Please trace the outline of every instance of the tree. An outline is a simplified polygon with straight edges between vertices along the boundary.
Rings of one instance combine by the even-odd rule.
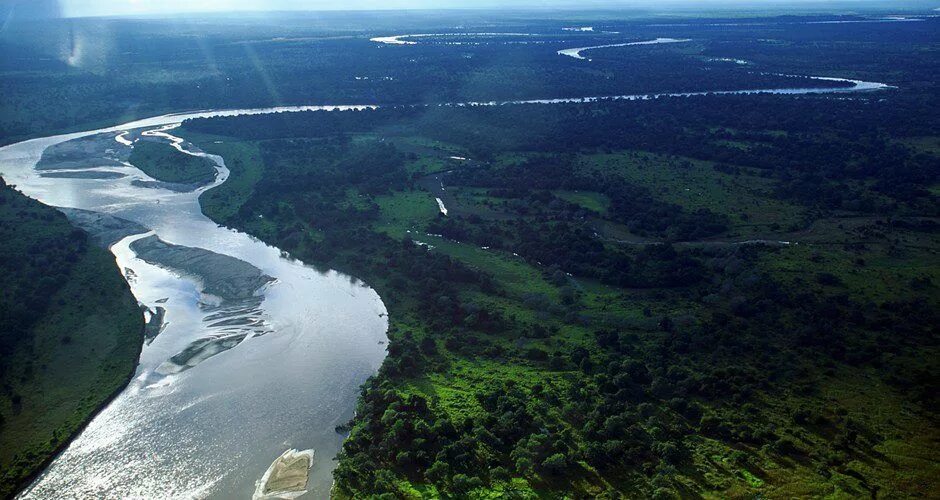
[[[472,490],[483,487],[482,480],[478,477],[469,477],[464,474],[457,474],[453,476],[452,485],[453,490],[458,493],[467,493]]]
[[[568,461],[564,454],[560,453],[556,453],[546,458],[542,463],[542,468],[551,475],[562,475],[568,466]]]
[[[426,479],[432,483],[437,484],[441,484],[445,483],[451,474],[450,466],[446,463],[441,461],[435,461],[425,473]]]

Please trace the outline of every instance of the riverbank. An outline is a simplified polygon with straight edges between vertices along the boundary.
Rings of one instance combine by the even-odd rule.
[[[105,399],[101,401],[93,411],[87,415],[65,440],[59,442],[49,455],[39,464],[34,468],[30,474],[20,480],[18,484],[13,488],[14,492],[20,491],[27,487],[41,475],[71,443],[73,438],[85,430],[92,421],[127,388],[133,379],[136,372],[137,364],[129,370],[124,379]],[[139,357],[143,347],[143,342],[141,342],[136,356]]]
[[[107,250],[93,245],[89,236],[69,224],[62,214],[3,186],[0,195],[0,262],[4,272],[0,308],[5,311],[2,330],[17,337],[2,336],[3,364],[0,375],[4,388],[0,400],[0,499],[11,496],[38,476],[87,424],[125,388],[134,375],[143,342],[143,318],[134,298]],[[67,251],[61,253],[65,241],[70,242]]]

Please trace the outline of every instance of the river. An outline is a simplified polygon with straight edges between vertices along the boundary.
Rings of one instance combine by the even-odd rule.
[[[153,311],[165,307],[165,327],[144,346],[136,376],[120,396],[110,403],[24,493],[21,498],[147,497],[152,498],[248,498],[271,462],[287,449],[314,449],[316,454],[308,488],[310,497],[328,497],[333,467],[343,439],[333,428],[352,417],[360,385],[377,370],[385,356],[387,320],[385,307],[377,294],[365,284],[335,271],[320,272],[245,234],[219,226],[202,214],[197,196],[229,178],[223,158],[209,155],[219,167],[216,182],[200,189],[168,189],[125,161],[142,130],[200,156],[172,135],[169,127],[188,118],[318,110],[372,109],[377,106],[294,106],[275,108],[206,111],[159,116],[103,129],[36,139],[0,148],[0,175],[27,195],[52,206],[81,209],[138,223],[141,228],[110,247],[138,300]],[[716,94],[799,94],[861,92],[890,88],[884,84],[819,77],[852,86],[724,91]],[[540,104],[703,95],[708,92],[694,92],[441,104],[445,106]],[[248,293],[237,293],[216,283],[239,271],[252,278]]]
[[[133,166],[113,166],[107,158],[121,157],[120,131],[144,123],[151,127],[178,122],[183,116],[156,118],[112,129],[33,140],[0,149],[0,173],[21,191],[47,204],[109,214],[138,223],[167,243],[208,250],[243,261],[276,280],[247,301],[235,294],[222,298],[201,292],[216,269],[189,270],[150,264],[136,257],[130,243],[143,237],[130,235],[111,247],[121,270],[127,272],[134,296],[149,308],[165,307],[166,328],[143,348],[135,378],[117,399],[105,408],[21,497],[25,498],[72,498],[107,497],[188,498],[195,497],[248,498],[269,464],[288,448],[315,449],[316,457],[309,484],[312,497],[327,497],[333,468],[343,437],[333,429],[352,418],[360,384],[376,371],[385,356],[387,321],[384,304],[372,289],[344,274],[318,271],[245,234],[218,226],[202,214],[196,198],[207,188],[184,192],[135,185],[135,181],[153,181]],[[68,143],[80,144],[91,162],[109,166],[87,170],[119,172],[123,177],[101,179],[45,177],[35,167],[45,149]],[[220,165],[216,186],[229,177],[222,160],[216,157]]]

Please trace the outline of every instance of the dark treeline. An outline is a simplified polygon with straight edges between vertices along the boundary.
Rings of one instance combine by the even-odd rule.
[[[574,148],[603,150],[632,148],[686,156],[733,165],[755,167],[780,180],[779,195],[813,206],[878,212],[891,211],[884,201],[848,187],[846,180],[873,180],[875,191],[930,214],[938,210],[925,188],[940,179],[940,160],[895,142],[900,138],[929,135],[940,126],[940,114],[921,97],[870,94],[843,100],[824,97],[796,98],[805,105],[793,106],[793,99],[770,96],[722,96],[566,105],[521,105],[494,107],[410,107],[362,111],[295,113],[189,121],[186,126],[195,131],[255,139],[275,137],[316,137],[347,133],[370,132],[396,134],[411,132],[467,147],[479,159],[488,160],[503,151],[565,152]],[[728,146],[727,141],[748,141],[749,147]]]

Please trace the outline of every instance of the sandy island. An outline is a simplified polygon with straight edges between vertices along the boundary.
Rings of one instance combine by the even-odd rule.
[[[275,460],[256,484],[256,489],[252,497],[253,500],[274,499],[289,499],[298,497],[306,493],[307,481],[313,462],[314,450],[299,451],[294,448],[286,451]]]

